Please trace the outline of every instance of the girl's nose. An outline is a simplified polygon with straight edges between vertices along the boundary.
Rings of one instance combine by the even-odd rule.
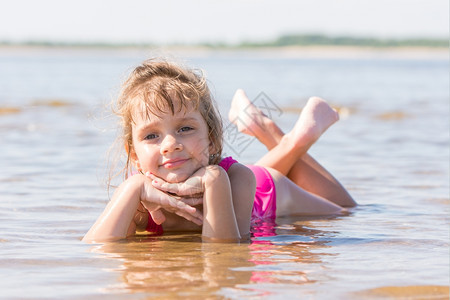
[[[176,138],[172,135],[169,134],[165,136],[161,144],[160,150],[161,154],[164,154],[169,153],[174,151],[178,151],[182,150],[183,147],[181,143],[178,142]]]

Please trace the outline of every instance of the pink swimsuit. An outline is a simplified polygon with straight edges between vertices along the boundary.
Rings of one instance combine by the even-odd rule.
[[[269,172],[263,166],[249,165],[247,166],[254,173],[256,180],[256,190],[252,214],[252,220],[269,218],[274,220],[276,217],[276,191],[274,182]],[[155,234],[156,235],[163,235],[163,230],[162,226],[155,223],[149,213],[148,223],[146,230]],[[219,164],[226,172],[234,163],[238,162],[231,157],[225,157]]]
[[[276,219],[276,192],[275,185],[273,181],[272,177],[268,171],[264,167],[260,166],[252,165],[247,165],[248,168],[251,169],[255,176],[256,180],[256,190],[254,204],[252,212],[252,219],[271,218]],[[226,157],[218,164],[227,171],[233,164],[238,162],[231,157]]]

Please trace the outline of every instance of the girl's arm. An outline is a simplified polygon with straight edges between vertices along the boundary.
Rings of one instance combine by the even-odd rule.
[[[150,212],[157,211],[162,208],[175,213],[195,223],[201,224],[202,215],[194,208],[156,189],[150,184],[150,180],[142,175],[138,174],[130,177],[119,186],[112,198],[100,216],[85,236],[82,241],[93,242],[101,242],[122,239],[135,233],[136,227],[133,219],[140,203]]]
[[[241,237],[237,221],[233,203],[231,187],[228,175],[224,169],[216,165],[211,165],[204,168],[205,172],[203,182],[204,186],[203,209],[203,219],[202,238],[208,241],[239,241]]]
[[[242,239],[248,239],[250,236],[250,228],[251,218],[255,194],[256,188],[256,180],[253,172],[245,166],[239,163],[234,163],[228,170],[228,175],[230,182],[232,192],[233,202],[236,217]]]

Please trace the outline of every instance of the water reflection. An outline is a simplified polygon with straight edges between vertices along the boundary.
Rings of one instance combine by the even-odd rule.
[[[234,271],[233,268],[245,266],[249,267],[255,265],[251,261],[251,255],[246,244],[216,244],[202,243],[199,235],[169,235],[162,237],[138,237],[122,242],[116,242],[99,245],[93,248],[94,252],[103,253],[110,259],[119,260],[121,265],[117,268],[111,271],[120,273],[123,284],[110,287],[108,292],[147,293],[156,293],[168,296],[179,293],[200,295],[205,294],[213,294],[222,287],[229,287],[249,282],[252,275],[252,271]]]
[[[233,293],[237,297],[245,295],[261,296],[287,289],[297,290],[299,286],[316,282],[315,278],[310,278],[310,274],[315,274],[321,270],[321,248],[328,247],[323,232],[307,227],[308,221],[285,223],[278,225],[271,220],[257,222],[254,227],[253,237],[251,243],[244,244],[212,243],[202,243],[200,234],[175,234],[156,237],[141,235],[124,241],[108,243],[94,246],[91,250],[109,259],[118,260],[119,266],[108,271],[120,273],[120,283],[109,286],[104,292],[111,293],[149,293],[171,298],[192,295],[200,296],[223,295],[229,298]]]

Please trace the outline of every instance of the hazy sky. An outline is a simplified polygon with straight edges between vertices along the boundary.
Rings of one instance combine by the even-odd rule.
[[[379,37],[430,37],[449,38],[449,0],[256,0],[195,0],[191,1],[109,0],[1,0],[3,4],[0,10],[0,41],[20,41],[29,40],[103,42],[215,42],[220,41],[233,42],[269,39],[285,33],[320,33],[332,35],[370,36]]]

